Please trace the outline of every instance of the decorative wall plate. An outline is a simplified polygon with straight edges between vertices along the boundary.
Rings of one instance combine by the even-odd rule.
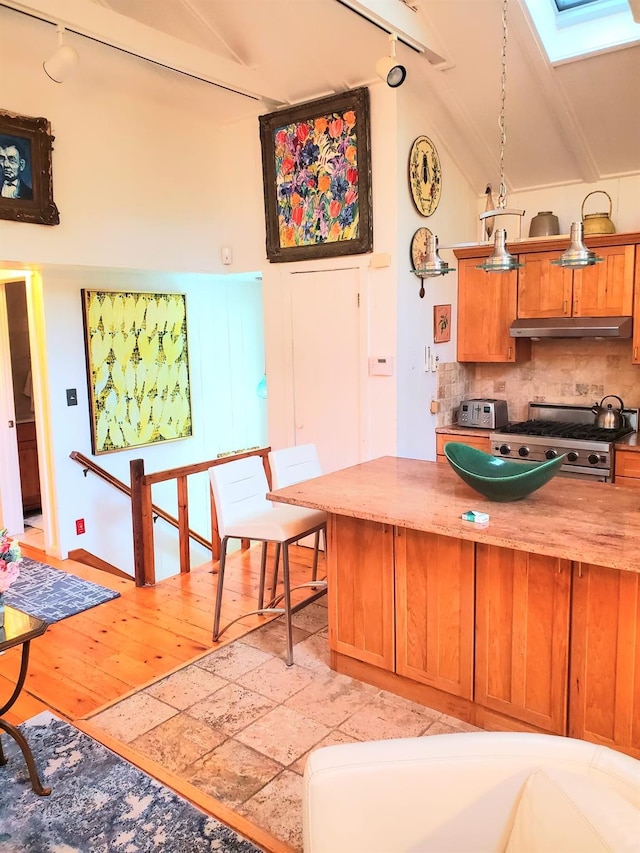
[[[426,260],[426,254],[427,240],[432,234],[431,230],[426,227],[420,227],[415,232],[411,240],[410,253],[411,257],[412,269],[419,276],[419,270],[424,266]]]
[[[409,158],[409,181],[412,198],[417,209],[423,216],[430,216],[436,209],[440,200],[442,179],[440,162],[438,154],[432,141],[427,136],[419,136],[412,145]]]

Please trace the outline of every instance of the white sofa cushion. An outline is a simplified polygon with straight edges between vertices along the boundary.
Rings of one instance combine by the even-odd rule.
[[[579,775],[556,767],[532,771],[525,784],[505,853],[548,853],[555,850],[564,853],[640,853],[640,810],[610,787],[599,780],[587,775]]]

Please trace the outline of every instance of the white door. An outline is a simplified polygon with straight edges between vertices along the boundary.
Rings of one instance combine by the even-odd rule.
[[[21,535],[24,531],[22,500],[13,389],[7,309],[4,283],[0,282],[0,528],[7,528],[10,535]]]
[[[295,432],[295,444],[315,443],[318,450],[324,473],[356,464],[361,461],[361,369],[362,365],[359,296],[359,270],[355,268],[291,274],[292,347]]]

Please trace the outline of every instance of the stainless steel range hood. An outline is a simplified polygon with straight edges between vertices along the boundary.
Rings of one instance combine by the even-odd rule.
[[[567,317],[526,319],[520,318],[513,321],[510,327],[510,336],[516,338],[618,338],[622,339],[632,337],[632,318],[628,316],[622,317]]]

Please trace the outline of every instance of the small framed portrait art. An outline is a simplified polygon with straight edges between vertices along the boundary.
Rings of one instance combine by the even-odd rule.
[[[444,305],[434,305],[434,343],[450,342],[451,334],[451,303]]]
[[[50,125],[47,119],[22,116],[0,111],[0,219],[49,225],[59,224],[59,213],[53,200],[52,179],[52,149],[53,137],[50,132]]]
[[[260,117],[266,229],[266,252],[270,262],[284,262],[371,252],[373,246],[370,148],[369,89],[361,88],[281,110]]]

